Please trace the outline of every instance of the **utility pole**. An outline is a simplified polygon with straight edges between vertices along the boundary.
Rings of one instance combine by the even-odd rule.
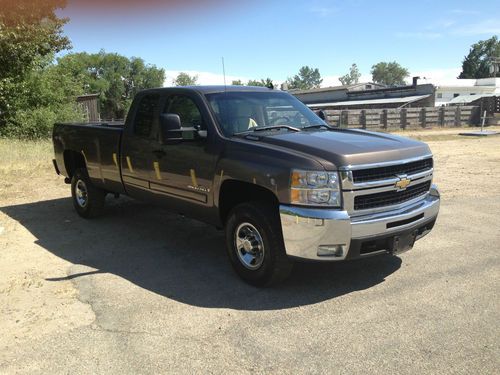
[[[489,60],[489,71],[491,75],[491,77],[497,77],[497,76],[500,71],[500,57],[490,57]]]

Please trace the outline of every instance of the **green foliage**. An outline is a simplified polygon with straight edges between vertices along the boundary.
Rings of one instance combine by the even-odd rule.
[[[130,59],[115,53],[107,53],[102,50],[97,54],[79,53],[69,54],[58,59],[57,68],[61,74],[69,76],[77,82],[83,93],[88,94],[98,93],[99,97],[101,118],[106,119],[116,119],[125,117],[131,102],[136,93],[143,89],[163,86],[165,71],[153,65],[147,65],[142,59],[134,57]]]
[[[313,69],[308,66],[304,66],[300,68],[299,73],[292,78],[288,78],[287,83],[289,89],[293,89],[306,90],[320,87],[323,80],[320,73],[318,69]]]
[[[79,94],[78,86],[68,77],[59,73],[51,63],[54,54],[70,47],[70,40],[62,34],[63,26],[68,20],[56,17],[55,10],[65,6],[66,0],[23,0],[4,0],[0,17],[0,134],[24,138],[49,137],[54,121],[63,121],[81,119],[81,113],[74,102],[75,96]]]
[[[243,85],[242,81],[240,80],[233,80],[231,84],[231,85],[235,85],[239,86]]]
[[[247,82],[247,86],[252,86],[261,87],[265,86],[264,83],[258,80],[250,80]]]
[[[182,72],[177,75],[177,76],[173,82],[174,86],[192,86],[197,84],[198,76],[190,76],[188,73]]]
[[[54,54],[70,47],[70,42],[68,38],[62,35],[63,26],[68,20],[58,18],[55,13],[56,8],[64,7],[66,0],[46,0],[42,1],[36,0],[3,0],[0,16],[0,133],[6,133],[5,127],[12,124],[18,116],[17,111],[30,108],[25,106],[33,105],[34,99],[33,89],[42,90],[31,84],[28,80],[32,79],[31,75],[32,71],[45,67],[52,58]]]
[[[2,131],[2,135],[24,139],[34,139],[47,138],[51,136],[53,125],[57,122],[71,122],[76,121],[80,122],[84,120],[84,115],[81,109],[74,103],[66,103],[64,104],[18,110],[14,117]]]
[[[123,56],[102,51],[96,54],[79,53],[67,55],[59,59],[57,65],[53,64],[54,54],[70,47],[70,40],[63,35],[63,25],[68,21],[57,17],[55,10],[65,6],[67,0],[2,0],[2,10],[0,14],[0,134],[25,138],[49,137],[54,122],[83,121],[83,112],[75,103],[76,96],[83,94],[99,93],[101,115],[105,118],[124,118],[134,95],[141,89],[162,86],[165,78],[164,70],[145,64],[141,58],[127,58]]]
[[[343,84],[341,85],[346,85],[357,84],[359,81],[360,76],[361,78],[361,74],[358,69],[356,64],[354,63],[353,63],[350,68],[350,69],[349,73],[339,78],[339,81]]]
[[[467,56],[465,56],[462,65],[462,71],[458,78],[465,78],[474,79],[490,77],[491,75],[489,70],[490,62],[490,58],[500,58],[500,41],[496,35],[491,38],[486,40],[482,40],[472,45]],[[500,78],[500,72],[496,74]]]
[[[271,78],[268,78],[264,79],[260,79],[260,81],[256,80],[250,80],[248,81],[247,86],[252,86],[263,87],[274,88],[274,84]]]
[[[5,124],[0,130],[1,135],[32,139],[50,136],[54,122],[83,121],[83,112],[77,105],[75,101],[76,96],[82,93],[79,85],[68,76],[60,72],[56,65],[47,64],[30,72],[22,82],[13,86],[12,91],[15,95],[9,100],[14,110],[11,113]]]
[[[62,36],[63,26],[68,20],[58,18],[54,12],[58,8],[65,7],[66,0],[3,0],[2,11],[0,15],[0,79],[17,78],[28,72],[43,58],[71,47],[68,37]]]
[[[390,86],[405,85],[405,78],[409,76],[409,71],[394,61],[395,62],[380,62],[372,66],[371,73],[373,82]]]

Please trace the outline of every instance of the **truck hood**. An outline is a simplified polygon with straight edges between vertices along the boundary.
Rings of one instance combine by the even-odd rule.
[[[315,158],[328,170],[334,170],[341,166],[395,161],[427,155],[432,153],[425,143],[394,135],[352,129],[335,129],[333,130],[313,130],[283,133],[270,135],[262,134],[259,138],[261,142],[295,150],[310,155]]]

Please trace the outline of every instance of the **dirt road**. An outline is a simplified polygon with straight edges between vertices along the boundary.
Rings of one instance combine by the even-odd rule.
[[[351,263],[327,265],[302,264],[296,267],[289,281],[276,288],[259,290],[243,284],[233,273],[225,256],[223,234],[213,228],[128,199],[109,199],[105,216],[86,222],[73,212],[68,187],[50,168],[50,144],[0,143],[0,373],[293,373],[434,373],[500,373],[500,166],[500,138],[460,138],[449,132],[410,134],[429,141],[435,155],[436,181],[442,190],[442,209],[434,231],[409,252],[397,257],[384,256]]]

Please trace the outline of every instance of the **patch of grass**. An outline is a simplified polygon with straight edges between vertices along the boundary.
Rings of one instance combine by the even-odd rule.
[[[0,138],[0,172],[22,171],[29,172],[38,169],[48,169],[52,168],[53,150],[52,141],[49,139],[33,141]]]

